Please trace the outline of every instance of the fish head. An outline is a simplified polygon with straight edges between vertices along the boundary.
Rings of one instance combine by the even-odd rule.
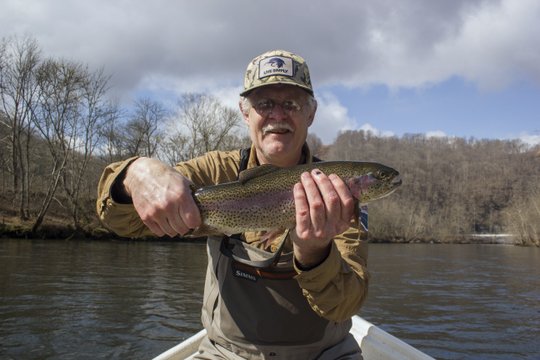
[[[346,182],[352,194],[360,203],[364,204],[374,200],[379,199],[388,195],[395,191],[402,183],[400,175],[398,171],[390,167],[380,164],[374,164],[362,173],[349,177]]]

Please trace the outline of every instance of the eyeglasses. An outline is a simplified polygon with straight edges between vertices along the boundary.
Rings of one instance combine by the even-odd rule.
[[[252,105],[259,115],[266,116],[272,112],[276,105],[279,105],[283,111],[289,115],[292,115],[301,111],[303,107],[295,100],[286,100],[280,103],[276,103],[273,99],[262,99],[257,101]]]

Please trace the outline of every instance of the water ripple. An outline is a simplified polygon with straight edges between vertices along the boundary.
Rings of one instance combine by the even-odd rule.
[[[155,242],[84,242],[1,240],[0,245],[0,296],[0,352],[2,359],[149,359],[200,330],[200,313],[206,264],[206,253],[204,244]],[[369,266],[372,276],[368,300],[360,315],[438,359],[540,359],[540,249],[503,246],[391,245],[370,245]]]

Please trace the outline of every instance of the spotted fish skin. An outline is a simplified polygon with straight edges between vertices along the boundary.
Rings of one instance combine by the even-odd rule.
[[[361,205],[383,197],[393,192],[401,183],[399,172],[392,168],[375,162],[337,161],[329,161],[302,165],[286,168],[281,168],[270,165],[264,165],[241,172],[238,181],[220,184],[201,188],[194,191],[193,197],[200,210],[203,225],[194,231],[191,236],[200,236],[224,234],[229,235],[249,231],[272,231],[278,229],[294,228],[295,224],[295,209],[293,191],[294,185],[299,182],[302,173],[317,169],[328,175],[333,174],[338,175],[348,186],[352,194]]]

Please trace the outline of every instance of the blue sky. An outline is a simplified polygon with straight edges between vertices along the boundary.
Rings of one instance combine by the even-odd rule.
[[[329,90],[348,108],[348,113],[356,128],[364,126],[368,124],[382,135],[390,135],[401,136],[407,133],[422,133],[432,136],[446,136],[507,139],[520,138],[531,143],[538,142],[540,137],[540,88],[534,85],[521,83],[496,90],[481,90],[459,78],[452,78],[427,88],[417,89],[404,89],[393,91],[384,86],[375,86],[366,90],[335,87]]]
[[[311,131],[330,144],[341,130],[366,129],[380,136],[400,136],[409,133],[439,136],[508,139],[518,138],[531,145],[540,143],[540,0],[390,0],[364,1],[274,0],[270,3],[248,0],[167,0],[95,1],[85,2],[70,0],[0,0],[0,38],[29,35],[37,40],[44,55],[81,61],[93,68],[103,67],[111,76],[111,94],[128,108],[139,96],[150,96],[172,106],[183,92],[207,92],[216,96],[226,105],[236,108],[244,71],[250,59],[267,50],[280,48],[298,53],[308,61],[319,106],[316,119]]]

